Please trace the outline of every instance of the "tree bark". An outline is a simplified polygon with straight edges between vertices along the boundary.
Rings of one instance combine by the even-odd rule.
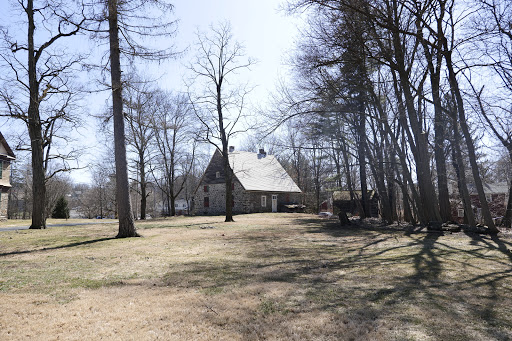
[[[502,221],[502,226],[505,227],[509,228],[511,227],[512,213],[512,185],[511,183],[509,190],[508,201],[505,215]]]
[[[121,72],[118,21],[118,0],[108,0],[109,22],[110,59],[111,69],[111,82],[113,106],[114,136],[115,159],[116,169],[116,198],[118,206],[119,231],[116,238],[135,237],[139,236],[135,228],[133,215],[130,201],[125,138],[125,125],[123,111]]]
[[[43,159],[44,159],[43,142],[40,119],[39,106],[39,83],[37,79],[36,60],[34,42],[34,35],[35,29],[33,0],[28,0],[26,11],[28,18],[28,70],[30,94],[28,113],[28,128],[31,146],[33,177],[32,190],[33,196],[32,223],[30,229],[42,229],[46,228],[46,217],[45,212],[46,192],[44,164]]]
[[[357,147],[359,166],[360,179],[361,191],[361,196],[362,210],[360,214],[360,218],[363,219],[369,216],[369,204],[367,186],[366,159],[366,116],[364,110],[364,102],[360,106],[358,114],[359,121],[357,125],[358,147]]]
[[[147,197],[147,187],[145,169],[145,164],[144,155],[140,155],[139,160],[140,183],[141,198],[140,204],[141,206],[140,217],[141,221],[146,219]]]

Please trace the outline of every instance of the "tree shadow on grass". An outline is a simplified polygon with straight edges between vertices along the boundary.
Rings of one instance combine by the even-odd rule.
[[[456,247],[457,243],[444,242],[442,233],[423,233],[416,231],[414,235],[405,230],[404,236],[412,238],[412,242],[395,247],[386,247],[378,249],[368,249],[369,246],[384,242],[390,238],[381,238],[362,246],[360,250],[367,249],[358,256],[360,262],[371,269],[376,263],[369,260],[400,249],[410,249],[410,260],[405,257],[394,257],[389,267],[391,272],[405,261],[413,260],[412,273],[386,280],[386,285],[382,288],[368,288],[357,298],[365,303],[365,309],[376,311],[378,317],[397,310],[391,307],[404,306],[403,302],[417,304],[424,311],[428,312],[422,320],[411,321],[418,325],[428,326],[427,331],[442,339],[470,339],[475,338],[474,330],[461,328],[435,328],[445,322],[439,316],[461,320],[468,324],[473,320],[477,321],[484,320],[483,326],[477,327],[480,337],[498,339],[510,339],[511,333],[512,321],[502,308],[496,306],[504,301],[511,303],[511,293],[506,284],[512,274],[512,255],[510,251],[512,244],[501,239],[497,236],[484,236],[476,234],[468,234],[472,239],[469,245],[482,247]],[[504,259],[487,254],[493,250],[498,250],[504,255]],[[461,268],[455,277],[453,266]],[[375,307],[375,303],[381,301],[386,303],[379,306]],[[370,226],[367,230],[376,231],[375,227]],[[384,228],[381,233],[389,233]],[[471,268],[479,271],[472,273]],[[460,233],[461,240],[466,240]],[[360,234],[358,230],[351,231]],[[432,317],[432,322],[427,320]]]
[[[80,242],[76,242],[58,246],[52,247],[45,247],[38,249],[29,250],[15,251],[10,252],[0,253],[0,257],[15,255],[28,254],[47,251],[77,247],[96,243],[104,241],[116,239],[115,237],[104,237],[106,238],[101,238]]]
[[[266,235],[249,235],[231,242],[244,244],[245,259],[241,261],[194,262],[173,268],[163,278],[163,284],[211,289],[243,288],[255,284],[287,283],[291,289],[279,300],[301,313],[330,312],[374,328],[379,328],[380,323],[393,323],[388,327],[393,338],[410,338],[409,330],[417,330],[434,339],[507,339],[512,337],[512,320],[504,307],[512,304],[512,294],[505,283],[512,277],[512,256],[509,251],[512,244],[497,237],[472,235],[469,242],[463,233],[456,236],[425,232],[421,229],[412,230],[374,226],[353,226],[338,229],[335,221],[318,219],[297,219],[296,226],[300,231],[296,243],[292,237],[284,241]],[[488,254],[490,250],[497,250],[505,255],[504,259]],[[308,238],[307,234],[315,234],[315,238]]]

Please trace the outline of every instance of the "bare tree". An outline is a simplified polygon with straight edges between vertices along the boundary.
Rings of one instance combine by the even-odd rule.
[[[203,128],[199,137],[213,145],[220,151],[223,159],[226,191],[225,200],[226,215],[225,222],[233,222],[232,203],[232,184],[233,174],[229,162],[229,141],[232,136],[239,132],[237,123],[243,118],[246,107],[246,98],[250,90],[247,85],[233,86],[230,82],[238,72],[248,69],[255,63],[251,58],[245,58],[243,46],[233,40],[230,24],[226,22],[210,27],[211,33],[197,33],[197,53],[189,68],[192,74],[192,81],[189,85],[190,99],[197,117],[201,122]],[[197,89],[201,86],[203,91],[192,93],[192,84]]]
[[[138,175],[135,180],[138,185],[136,190],[140,196],[140,219],[146,219],[146,212],[147,200],[149,193],[147,192],[148,180],[147,172],[151,156],[151,144],[154,137],[154,131],[152,128],[152,118],[155,111],[154,109],[156,102],[154,99],[155,89],[152,89],[149,83],[141,80],[134,77],[127,88],[127,95],[125,99],[126,105],[126,117],[128,124],[128,136],[127,140],[134,152],[135,156],[135,165]]]
[[[194,140],[197,126],[194,122],[195,118],[190,103],[185,95],[174,95],[170,93],[160,92],[155,97],[154,106],[155,110],[152,115],[151,123],[154,136],[154,144],[153,148],[157,156],[152,163],[151,171],[155,182],[157,186],[165,195],[165,203],[167,206],[167,213],[172,216],[176,215],[175,206],[175,201],[184,191],[188,189],[188,181],[195,164],[196,141]]]
[[[112,108],[114,128],[114,145],[116,169],[116,187],[118,209],[119,227],[118,238],[139,236],[136,231],[131,207],[127,164],[125,126],[123,107],[123,90],[121,56],[131,59],[139,57],[148,60],[160,60],[174,57],[175,53],[171,45],[169,49],[153,48],[149,45],[145,45],[140,41],[146,38],[155,39],[159,37],[166,38],[172,37],[175,32],[175,22],[169,21],[167,16],[172,10],[172,5],[156,0],[151,1],[137,0],[122,1],[118,0],[109,0],[104,3],[100,3],[101,12],[95,17],[98,25],[95,31],[98,35],[108,32],[111,88],[112,96]],[[101,26],[108,21],[108,31]],[[107,14],[107,18],[103,15],[104,10]]]
[[[33,200],[31,229],[41,229],[46,227],[46,191],[45,180],[52,175],[47,174],[51,143],[57,136],[56,132],[62,120],[69,120],[69,110],[74,97],[69,76],[82,57],[64,52],[64,48],[59,45],[63,39],[77,35],[81,30],[86,19],[83,13],[83,6],[74,7],[76,3],[70,3],[63,1],[50,1],[18,0],[16,5],[23,13],[27,28],[27,39],[23,42],[10,36],[7,30],[3,32],[3,48],[0,57],[10,74],[1,76],[6,83],[0,94],[4,106],[4,115],[25,121],[28,131],[32,161],[32,194]],[[42,105],[46,102],[50,103],[49,107]],[[36,35],[36,29],[42,33]]]
[[[510,24],[512,20],[512,7],[510,3],[491,0],[479,0],[480,10],[475,17],[474,24],[476,31],[484,38],[477,41],[477,47],[484,51],[494,73],[502,83],[503,92],[492,95],[486,100],[483,85],[478,91],[472,86],[477,102],[477,108],[494,137],[504,146],[508,153],[510,165],[512,165],[512,125],[510,95],[512,91],[512,28]],[[509,186],[509,192],[506,213],[501,223],[506,227],[511,227],[512,217],[512,182]]]

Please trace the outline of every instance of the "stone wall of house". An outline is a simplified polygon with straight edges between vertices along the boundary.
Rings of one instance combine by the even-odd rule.
[[[249,192],[245,191],[239,182],[235,180],[233,192],[233,200],[234,204],[233,209],[233,214],[255,213],[272,212],[272,195],[277,195],[277,207],[279,213],[283,205],[293,203],[300,203],[300,193],[283,193],[261,192]],[[218,215],[225,214],[225,184],[221,183],[207,185],[203,183],[198,189],[194,198],[194,214],[201,215]],[[208,199],[209,207],[204,206],[206,196]],[[263,196],[267,198],[264,201],[262,198]]]
[[[225,183],[217,183],[208,185],[203,182],[198,188],[194,197],[194,213],[200,215],[219,215],[225,213]],[[247,194],[239,182],[234,181],[234,188],[232,192],[234,205],[233,208],[233,213],[249,213],[250,202]],[[207,200],[209,204],[208,207],[205,207],[205,198],[209,198]]]
[[[9,195],[8,194],[8,189],[5,188],[0,190],[0,220],[5,219],[7,218],[8,200]]]
[[[11,165],[10,161],[2,160],[0,160],[2,169],[0,180],[0,186],[5,186],[10,187],[10,175]]]
[[[9,197],[8,192],[10,188],[10,175],[11,165],[10,161],[2,160],[1,165],[2,169],[0,181],[0,219],[7,219],[8,199]]]

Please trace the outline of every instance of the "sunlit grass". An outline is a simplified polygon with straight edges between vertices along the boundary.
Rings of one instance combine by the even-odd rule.
[[[257,214],[236,216],[236,223],[223,223],[223,217],[179,217],[135,223],[143,238],[115,239],[117,224],[52,227],[44,230],[0,231],[0,308],[4,312],[0,318],[0,339],[27,339],[70,338],[210,340],[312,339],[321,340],[480,340],[512,338],[512,319],[508,311],[512,301],[512,245],[508,236],[492,237],[459,233],[442,235],[423,232],[409,233],[397,227],[357,226],[339,229],[335,220],[324,220],[305,214]],[[110,328],[100,327],[107,320]]]

